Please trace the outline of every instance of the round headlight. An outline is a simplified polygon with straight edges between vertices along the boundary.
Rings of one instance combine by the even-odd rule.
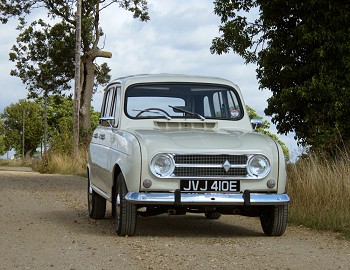
[[[151,161],[150,168],[153,174],[158,177],[166,177],[172,174],[174,170],[175,166],[175,163],[172,156],[167,154],[158,154],[153,157]]]
[[[255,155],[250,158],[248,162],[248,167],[247,167],[249,175],[257,177],[262,178],[268,175],[270,171],[270,163],[268,159],[265,156],[261,155]]]

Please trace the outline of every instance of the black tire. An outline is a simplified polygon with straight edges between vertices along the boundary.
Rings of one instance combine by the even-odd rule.
[[[90,181],[88,178],[88,186],[87,190],[88,196],[88,206],[89,216],[93,219],[102,219],[105,217],[106,207],[106,199],[101,196],[94,191],[91,186]]]
[[[288,216],[288,205],[276,205],[274,206],[268,206],[263,212],[260,217],[261,225],[263,230],[266,235],[271,236],[282,236],[284,233],[286,229]]]
[[[209,219],[215,220],[220,218],[221,217],[221,213],[213,211],[214,212],[206,212],[205,215],[206,218]]]
[[[115,194],[116,194],[115,212],[116,220],[115,218],[116,226],[116,231],[119,236],[133,236],[135,232],[136,228],[137,216],[137,211],[136,206],[131,204],[125,200],[125,196],[127,193],[127,189],[123,175],[119,173],[117,180],[116,186],[116,190]]]

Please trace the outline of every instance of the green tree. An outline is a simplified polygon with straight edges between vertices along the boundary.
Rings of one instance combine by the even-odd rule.
[[[273,95],[268,101],[268,106],[264,112],[272,117],[272,122],[276,124],[279,133],[286,134],[294,130],[298,141],[301,145],[311,145],[314,150],[339,148],[344,143],[350,143],[350,123],[347,118],[350,113],[350,60],[350,41],[349,37],[350,23],[350,1],[308,0],[283,0],[269,1],[247,0],[216,0],[215,5],[215,12],[221,19],[220,31],[222,35],[213,39],[211,52],[220,54],[227,53],[231,50],[244,58],[247,63],[257,63],[257,76],[261,89],[270,89]],[[257,14],[255,20],[247,19],[252,17],[252,13]]]
[[[74,102],[71,97],[63,97],[59,95],[52,95],[48,97],[47,104],[47,113],[48,135],[48,141],[50,149],[63,153],[68,154],[72,152],[72,136],[73,114]],[[98,123],[99,117],[99,113],[94,111],[91,107],[91,130],[95,129]],[[80,141],[82,145],[88,141],[84,132],[80,132]],[[36,103],[40,105],[42,111],[43,111],[44,101],[45,103],[43,96],[35,100]]]
[[[75,1],[67,0],[58,1],[46,0],[34,0],[30,1],[14,0],[1,0],[0,5],[0,22],[5,23],[12,17],[19,17],[19,24],[18,29],[22,31],[18,38],[17,45],[13,46],[10,59],[16,63],[16,70],[12,71],[11,75],[20,77],[27,86],[33,96],[37,95],[37,90],[47,92],[59,92],[69,88],[68,81],[74,77],[74,46],[75,34],[73,30],[76,24],[75,13]],[[90,0],[82,2],[82,41],[81,72],[82,76],[81,83],[80,117],[83,130],[88,134],[91,126],[91,103],[96,77],[98,83],[106,83],[110,79],[108,66],[104,64],[98,67],[94,62],[97,57],[111,57],[110,53],[102,51],[98,45],[103,32],[99,25],[100,12],[113,4],[117,4],[121,7],[133,13],[134,18],[138,18],[144,21],[149,19],[146,0]],[[54,19],[56,23],[52,26],[42,20],[34,21],[26,29],[25,16],[39,8],[47,9],[49,19]]]
[[[285,160],[288,161],[290,160],[290,155],[288,147],[274,134],[269,131],[270,127],[270,125],[269,121],[263,119],[263,117],[258,115],[255,110],[248,106],[246,106],[249,114],[250,119],[252,119],[257,118],[262,120],[262,126],[257,128],[256,131],[263,134],[267,135],[280,144],[284,153],[285,157]]]
[[[17,103],[6,107],[0,119],[0,154],[3,154],[12,147],[16,152],[16,156],[21,156],[23,144],[22,136],[23,128],[23,118],[24,120],[25,148],[25,154],[29,153],[33,155],[38,147],[40,147],[43,139],[43,123],[44,101],[44,97],[39,97],[33,101],[21,100]],[[49,147],[67,154],[71,152],[72,148],[72,132],[71,132],[73,120],[73,101],[71,97],[63,97],[59,95],[52,95],[48,97],[47,104],[48,141]],[[92,130],[97,126],[99,118],[99,113],[94,111],[92,107],[91,111],[92,121]],[[80,133],[81,139],[85,135],[84,131]],[[82,144],[86,141],[82,139]]]
[[[43,122],[41,110],[40,106],[34,102],[24,100],[20,100],[18,103],[10,105],[4,109],[4,112],[1,116],[4,126],[4,140],[5,144],[8,148],[13,148],[16,152],[16,156],[21,156],[23,147],[23,130],[24,132],[24,154],[32,156],[35,154],[36,150],[41,144],[43,136]]]

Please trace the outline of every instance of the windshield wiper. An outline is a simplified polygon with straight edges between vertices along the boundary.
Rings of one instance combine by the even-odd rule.
[[[171,120],[171,118],[166,111],[163,110],[159,108],[148,108],[141,110],[137,110],[133,109],[132,111],[138,111],[139,113],[135,116],[136,118],[140,116],[143,113],[147,112],[157,114],[164,117],[168,120]],[[163,114],[159,113],[162,112]]]
[[[182,112],[188,114],[196,116],[203,121],[206,120],[204,119],[206,118],[201,115],[200,114],[188,111],[180,107],[168,105],[169,107]]]

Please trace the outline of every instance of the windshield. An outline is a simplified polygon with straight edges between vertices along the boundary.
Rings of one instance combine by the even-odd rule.
[[[126,115],[131,118],[137,118],[141,119],[148,118],[165,118],[169,120],[176,118],[194,118],[203,120],[210,119],[240,120],[243,116],[243,109],[238,95],[235,89],[226,86],[205,84],[143,84],[129,87],[126,92],[126,99],[125,107]]]

